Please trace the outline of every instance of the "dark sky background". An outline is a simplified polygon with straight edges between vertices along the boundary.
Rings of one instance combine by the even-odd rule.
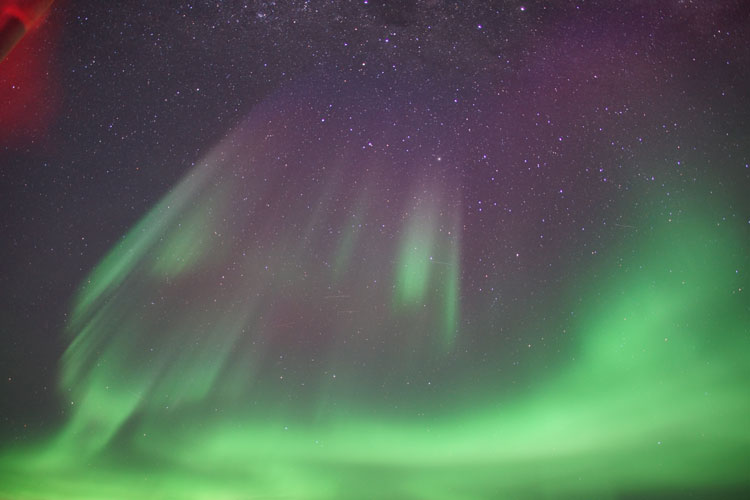
[[[68,343],[64,335],[76,289],[107,252],[216,145],[250,117],[286,139],[266,152],[266,170],[279,178],[278,197],[296,189],[306,196],[321,192],[313,179],[326,177],[325,163],[345,157],[355,165],[377,160],[387,165],[374,189],[375,203],[409,197],[398,190],[416,178],[431,179],[445,194],[461,222],[461,318],[465,328],[472,320],[501,335],[466,340],[458,357],[438,377],[448,378],[456,366],[479,365],[488,357],[509,367],[498,376],[504,385],[525,387],[566,363],[577,344],[567,336],[571,302],[585,305],[588,282],[596,280],[597,266],[634,256],[629,243],[699,202],[714,206],[717,220],[739,227],[747,241],[750,210],[750,5],[741,1],[658,1],[460,2],[437,0],[395,2],[219,1],[110,2],[60,0],[0,67],[0,257],[0,385],[0,437],[13,442],[44,435],[65,421],[64,399],[57,390],[60,359]],[[382,209],[382,221],[395,222],[396,210]],[[341,201],[341,211],[354,210],[354,190],[351,199]],[[277,208],[283,213],[298,214],[292,201]],[[746,264],[741,247],[733,255]]]

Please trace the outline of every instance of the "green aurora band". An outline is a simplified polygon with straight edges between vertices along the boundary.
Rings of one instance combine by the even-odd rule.
[[[747,232],[738,224],[718,224],[711,209],[694,203],[669,222],[644,217],[618,259],[612,258],[570,284],[584,290],[581,312],[567,326],[575,343],[570,355],[522,390],[504,394],[500,382],[484,382],[478,401],[469,405],[455,395],[478,390],[461,381],[442,393],[423,377],[426,412],[420,413],[389,392],[398,381],[445,364],[474,332],[461,318],[460,216],[452,195],[421,182],[419,203],[411,192],[394,211],[403,214],[403,227],[384,237],[376,208],[362,187],[349,202],[355,215],[336,214],[333,200],[346,198],[346,180],[322,185],[319,201],[303,224],[282,219],[304,207],[264,180],[265,171],[238,183],[225,166],[248,153],[234,143],[260,148],[260,139],[245,138],[225,141],[125,236],[93,271],[75,300],[69,326],[70,343],[62,361],[60,389],[69,406],[67,423],[54,435],[36,445],[6,449],[0,459],[0,499],[148,499],[213,500],[247,498],[612,498],[642,492],[747,488],[749,449],[750,314],[745,294],[748,255]],[[280,198],[290,209],[272,206]]]

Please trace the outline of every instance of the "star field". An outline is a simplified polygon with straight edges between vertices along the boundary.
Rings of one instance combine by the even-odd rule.
[[[748,143],[749,9],[740,2],[460,2],[429,0],[406,2],[127,2],[120,5],[59,0],[0,65],[0,164],[3,292],[0,425],[0,496],[7,498],[91,499],[342,498],[743,498],[748,492],[747,367],[750,315],[747,298],[750,156]]]

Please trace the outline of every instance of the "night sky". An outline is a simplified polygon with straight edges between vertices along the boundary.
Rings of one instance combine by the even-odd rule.
[[[230,500],[248,499],[747,498],[750,493],[750,282],[750,5],[742,1],[351,1],[116,2],[57,0],[0,64],[0,335],[0,497],[10,499],[119,499]],[[32,3],[19,0],[0,2],[0,15]]]

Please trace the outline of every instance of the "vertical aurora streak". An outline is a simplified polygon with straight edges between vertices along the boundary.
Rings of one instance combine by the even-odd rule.
[[[420,214],[412,217],[408,222],[397,259],[397,271],[395,279],[396,285],[395,301],[396,305],[414,304],[423,300],[428,288],[432,269],[431,258],[434,251],[435,228],[430,216],[426,214]]]
[[[459,315],[460,305],[459,301],[460,287],[460,257],[457,249],[459,245],[455,244],[455,249],[451,252],[450,259],[447,264],[448,268],[446,271],[447,275],[444,287],[443,322],[442,328],[443,342],[445,348],[450,348],[455,340],[455,334],[458,330],[459,326]]]

